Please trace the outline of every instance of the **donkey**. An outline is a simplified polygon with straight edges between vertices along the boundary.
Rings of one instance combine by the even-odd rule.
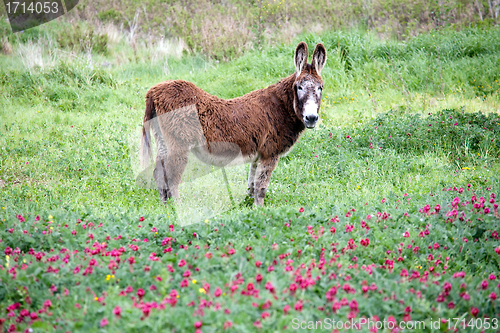
[[[307,64],[308,48],[306,42],[300,42],[296,48],[294,58],[296,72],[266,88],[253,91],[243,96],[227,100],[211,95],[189,82],[181,80],[169,80],[153,86],[146,94],[146,105],[141,143],[141,161],[151,160],[150,133],[151,128],[157,145],[157,154],[153,175],[162,200],[166,202],[170,198],[178,199],[181,177],[186,167],[190,150],[198,158],[208,164],[222,166],[234,163],[250,163],[248,182],[248,195],[254,199],[255,205],[263,205],[271,175],[278,163],[279,157],[289,151],[305,128],[314,128],[318,122],[322,91],[324,84],[320,74],[326,62],[326,50],[323,44],[317,44],[313,53],[312,64]]]

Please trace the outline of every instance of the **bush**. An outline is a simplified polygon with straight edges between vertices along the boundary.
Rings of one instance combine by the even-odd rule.
[[[447,155],[450,161],[454,161],[460,165],[483,159],[497,160],[500,155],[500,115],[493,113],[486,115],[481,112],[471,113],[455,110],[443,110],[435,114],[431,114],[427,117],[423,117],[419,114],[402,116],[395,111],[380,114],[373,120],[363,126],[351,132],[342,131],[343,143],[353,147],[362,152],[380,149],[387,149],[396,151],[397,153],[422,154],[439,151]]]
[[[103,34],[97,33],[91,28],[84,29],[78,25],[73,29],[66,29],[61,31],[57,38],[57,42],[59,43],[60,47],[80,52],[85,51],[92,51],[93,53],[108,54],[108,38],[107,34]]]

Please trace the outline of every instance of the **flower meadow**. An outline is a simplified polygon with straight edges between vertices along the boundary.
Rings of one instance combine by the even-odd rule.
[[[498,318],[500,314],[500,255],[498,195],[487,186],[444,187],[441,194],[429,198],[426,204],[412,212],[411,196],[405,194],[393,202],[387,200],[344,211],[340,214],[303,208],[256,209],[230,221],[222,218],[182,227],[175,224],[165,225],[151,216],[101,218],[92,215],[82,216],[71,213],[52,215],[43,212],[22,214],[2,207],[0,286],[0,322],[4,331],[126,331],[163,330],[175,332],[262,331],[293,331],[292,320],[321,320],[325,318],[344,320],[368,318],[374,321],[385,319],[396,323],[435,318],[464,318],[466,323],[475,318]],[[380,331],[372,327],[369,332]]]

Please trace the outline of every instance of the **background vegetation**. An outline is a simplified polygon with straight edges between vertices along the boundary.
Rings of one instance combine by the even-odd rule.
[[[144,46],[158,44],[162,38],[171,39],[181,39],[184,48],[190,52],[200,53],[219,59],[232,59],[251,49],[261,49],[266,46],[288,44],[299,34],[307,32],[320,33],[327,31],[343,29],[356,29],[374,32],[379,38],[388,39],[406,40],[421,33],[446,27],[458,30],[470,26],[489,26],[497,24],[500,5],[497,0],[456,0],[448,1],[434,0],[430,1],[370,0],[341,1],[319,0],[305,3],[297,0],[254,0],[250,1],[234,0],[203,1],[179,0],[150,0],[137,2],[132,0],[108,1],[98,0],[94,1],[82,1],[63,19],[74,24],[84,22],[90,32],[62,29],[57,32],[57,38],[61,45],[72,46],[76,36],[86,41],[103,42],[99,36],[106,35],[112,38],[116,35],[116,30],[126,33],[130,44],[135,52]],[[6,35],[10,30],[4,27],[0,34]],[[1,6],[0,15],[5,15],[5,10]],[[11,43],[16,37],[10,35],[8,38]],[[98,51],[106,51],[99,47]]]

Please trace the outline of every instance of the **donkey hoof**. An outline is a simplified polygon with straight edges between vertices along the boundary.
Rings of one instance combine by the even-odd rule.
[[[256,205],[254,206],[263,206],[264,202],[264,198],[255,198],[254,204]]]
[[[165,189],[160,189],[159,192],[160,198],[165,204],[171,196],[169,193],[169,191]]]

